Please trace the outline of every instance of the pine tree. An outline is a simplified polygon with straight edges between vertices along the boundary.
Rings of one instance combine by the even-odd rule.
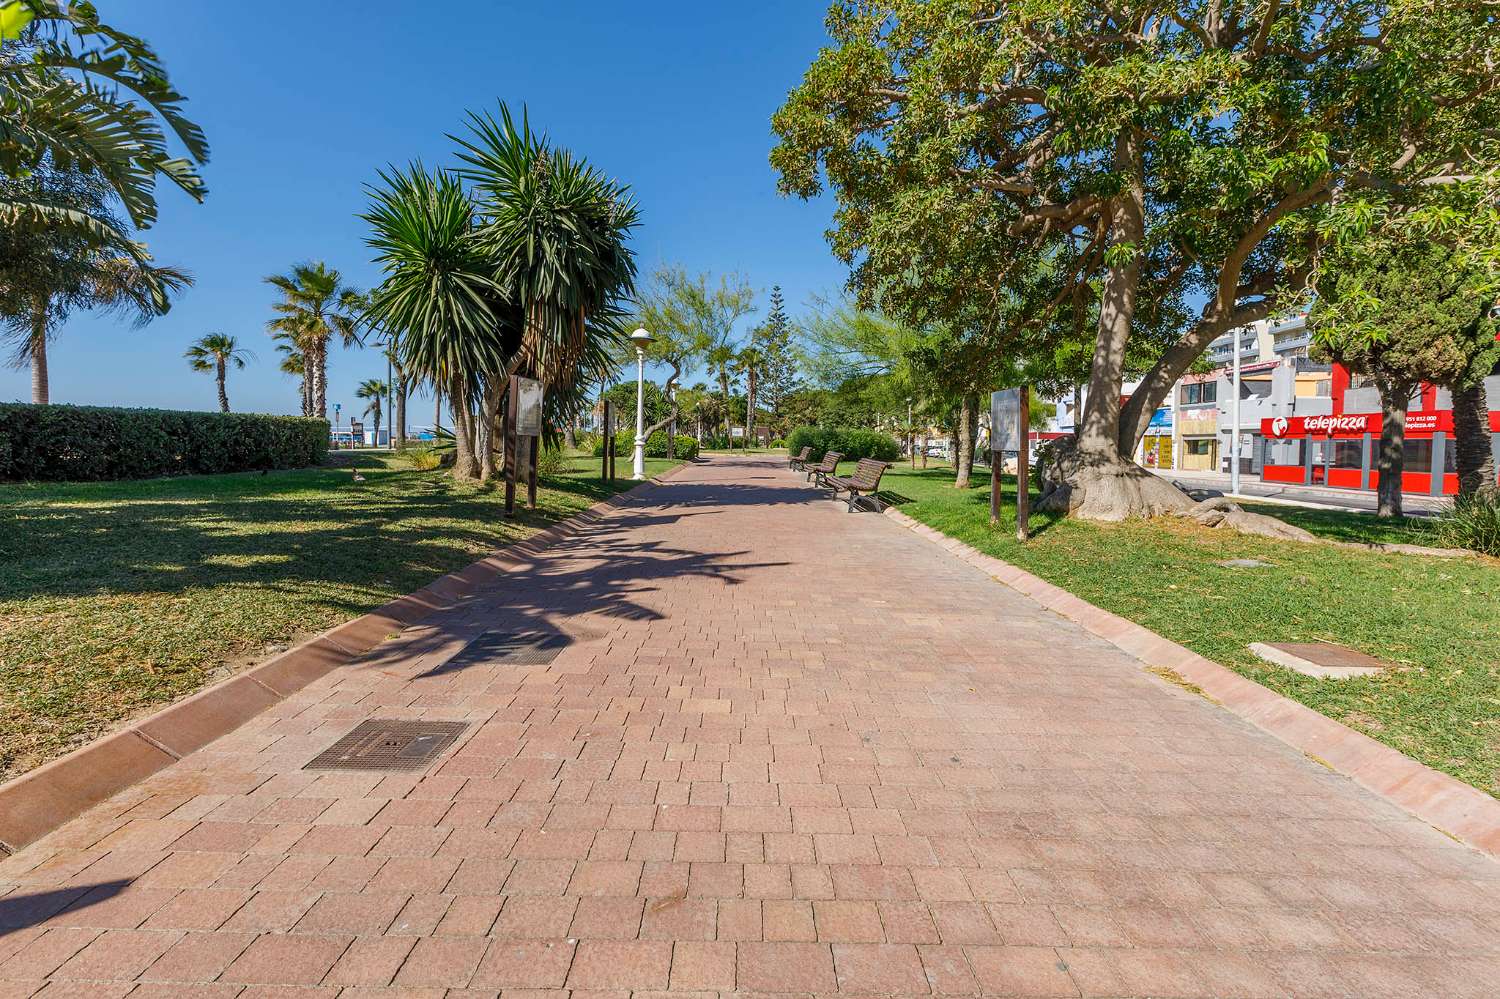
[[[754,346],[758,353],[760,362],[757,370],[759,398],[770,411],[778,433],[784,433],[786,428],[782,425],[782,408],[788,396],[802,387],[802,381],[796,347],[793,341],[794,328],[786,312],[780,285],[773,287],[770,296],[770,307],[766,322],[753,333]]]

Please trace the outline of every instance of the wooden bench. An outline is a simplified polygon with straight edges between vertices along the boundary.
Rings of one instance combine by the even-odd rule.
[[[808,481],[821,485],[825,477],[837,471],[838,462],[843,458],[843,452],[828,451],[817,465],[804,465]]]
[[[800,469],[805,465],[812,449],[811,446],[805,446],[799,454],[793,455],[789,458],[789,467],[793,469]]]
[[[844,490],[849,493],[848,512],[853,512],[857,501],[862,493],[868,493],[874,501],[877,512],[883,512],[883,506],[879,497],[879,484],[884,471],[889,467],[889,463],[871,458],[860,459],[853,475],[845,477],[833,475],[828,476],[825,481],[833,490],[835,500]]]

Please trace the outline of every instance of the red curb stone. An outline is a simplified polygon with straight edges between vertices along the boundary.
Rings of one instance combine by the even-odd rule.
[[[139,724],[136,730],[178,757],[187,755],[241,725],[280,700],[276,693],[249,675],[240,675],[206,689],[157,713]]]
[[[1169,667],[1225,707],[1296,749],[1321,760],[1341,774],[1437,828],[1490,855],[1500,858],[1500,802],[1474,787],[1424,765],[1376,741],[1117,615],[1107,612],[1014,566],[1009,573],[990,575],[1146,663]],[[937,533],[891,507],[885,515],[918,535],[931,536]],[[956,550],[944,540],[939,546],[964,556],[983,554],[961,542]]]
[[[348,650],[325,638],[319,637],[303,645],[281,654],[269,661],[247,671],[242,676],[256,681],[283,697],[296,692],[309,683],[325,675],[334,668],[347,663],[352,656]]]
[[[0,786],[0,843],[13,850],[30,843],[72,817],[173,762],[175,758],[131,730],[110,735]]]
[[[322,637],[355,654],[364,653],[384,641],[390,636],[402,630],[404,626],[399,618],[376,611],[356,618],[324,633]]]

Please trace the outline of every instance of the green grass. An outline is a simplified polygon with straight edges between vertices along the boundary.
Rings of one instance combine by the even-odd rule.
[[[23,772],[115,727],[123,720],[171,702],[290,642],[350,619],[633,484],[627,479],[601,482],[598,459],[572,458],[568,473],[542,482],[538,510],[503,519],[503,490],[458,485],[443,471],[414,471],[390,456],[366,452],[337,454],[338,468],[92,484],[0,485],[0,742],[0,778]],[[647,470],[654,475],[677,463],[653,458]],[[352,481],[351,462],[367,480]]]
[[[1493,795],[1500,794],[1500,563],[1492,559],[1447,559],[1281,543],[1169,519],[1106,525],[1034,514],[1032,540],[1022,545],[1014,539],[1014,479],[1005,477],[1005,518],[997,530],[988,524],[988,472],[968,491],[953,490],[951,469],[912,470],[898,465],[886,473],[884,495],[912,517],[1131,620]],[[1369,679],[1318,680],[1264,663],[1246,649],[1250,641],[1336,641],[1396,664],[1397,669]],[[1421,521],[1387,523],[1366,515],[1257,504],[1254,508],[1338,541],[1437,543]],[[1272,564],[1264,569],[1232,569],[1215,564],[1232,558],[1255,558]]]

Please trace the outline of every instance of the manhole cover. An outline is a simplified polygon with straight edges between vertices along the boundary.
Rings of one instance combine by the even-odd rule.
[[[1290,643],[1257,643],[1250,643],[1249,649],[1263,659],[1309,676],[1334,678],[1373,675],[1387,668],[1390,664],[1356,650],[1328,642]]]
[[[573,641],[566,635],[558,633],[515,633],[488,631],[476,638],[450,659],[423,675],[429,677],[459,670],[476,665],[502,665],[525,666],[548,665]]]
[[[414,770],[423,768],[454,741],[469,725],[463,722],[386,720],[372,719],[361,723],[353,730],[302,768],[312,770]]]

